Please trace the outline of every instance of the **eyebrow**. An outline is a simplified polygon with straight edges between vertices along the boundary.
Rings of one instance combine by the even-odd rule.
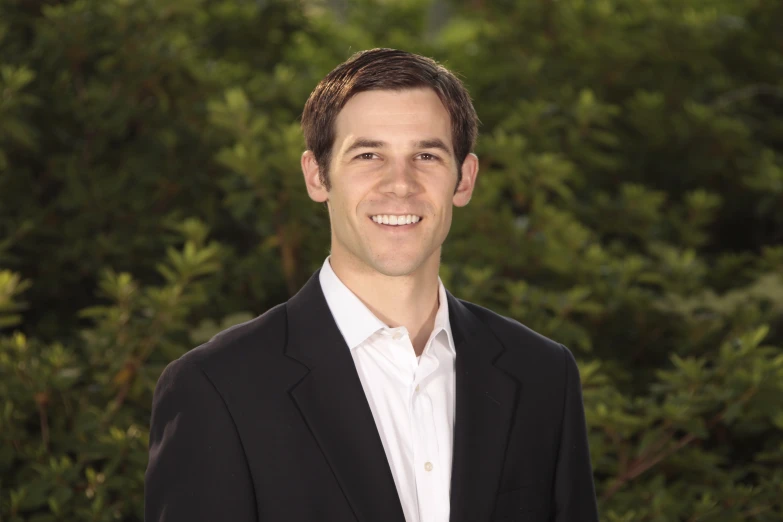
[[[361,148],[384,148],[387,144],[386,142],[364,138],[357,138],[352,145],[345,150],[344,155]],[[420,140],[414,143],[414,148],[433,149],[438,149],[448,154],[452,154],[450,148],[439,138],[428,139]]]

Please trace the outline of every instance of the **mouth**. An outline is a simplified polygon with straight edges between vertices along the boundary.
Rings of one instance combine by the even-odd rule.
[[[424,219],[423,217],[419,218],[419,221],[415,223],[412,222],[408,224],[400,225],[396,225],[379,223],[373,220],[371,216],[368,216],[368,218],[373,224],[382,229],[388,232],[394,233],[396,232],[398,233],[411,230],[418,226]]]

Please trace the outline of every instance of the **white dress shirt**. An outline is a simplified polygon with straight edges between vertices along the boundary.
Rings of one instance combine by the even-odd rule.
[[[439,305],[432,332],[420,357],[416,357],[406,326],[391,328],[377,318],[337,276],[330,266],[329,256],[325,261],[319,275],[320,284],[333,317],[350,350],[384,448],[407,522],[448,522],[450,511],[450,488],[455,399],[454,364],[456,353],[450,326],[447,300],[444,285],[438,277]]]

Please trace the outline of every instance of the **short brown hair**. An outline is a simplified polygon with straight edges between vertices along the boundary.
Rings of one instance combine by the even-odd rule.
[[[312,151],[319,166],[321,182],[328,191],[332,188],[329,178],[329,168],[335,136],[335,121],[338,114],[352,96],[364,91],[375,90],[402,90],[423,87],[432,88],[437,94],[450,116],[454,152],[457,162],[457,186],[461,180],[461,167],[466,157],[473,149],[477,136],[478,119],[469,94],[460,80],[450,71],[432,59],[404,51],[386,48],[377,48],[356,53],[339,65],[320,81],[307,100],[302,114],[301,123],[307,148]]]

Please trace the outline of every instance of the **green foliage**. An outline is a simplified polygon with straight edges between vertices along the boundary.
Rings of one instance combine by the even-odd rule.
[[[99,280],[97,305],[83,309],[79,315],[89,319],[91,326],[80,331],[80,340],[67,346],[56,342],[48,345],[26,337],[21,331],[0,339],[0,394],[3,409],[0,436],[0,469],[4,469],[2,513],[11,520],[23,520],[25,514],[38,513],[32,520],[80,520],[143,519],[143,480],[146,458],[150,393],[167,361],[182,355],[190,346],[188,319],[193,309],[209,299],[200,280],[219,271],[220,245],[206,242],[206,227],[190,219],[179,227],[186,233],[181,249],[169,248],[166,261],[157,266],[164,282],[159,285],[142,285],[128,273],[106,270]],[[0,294],[13,294],[15,278],[7,278]]]
[[[329,243],[329,216],[306,196],[298,163],[304,146],[297,122],[305,99],[321,77],[356,50],[378,46],[399,47],[437,58],[458,73],[468,85],[483,123],[477,150],[482,166],[471,205],[457,211],[443,252],[442,279],[453,294],[499,311],[569,346],[579,356],[601,519],[609,521],[779,521],[783,516],[783,134],[783,61],[778,53],[783,4],[758,0],[601,0],[449,2],[188,0],[79,0],[50,3],[0,1],[0,521],[141,520],[151,394],[164,365],[218,331],[266,311],[291,296],[323,262]]]

